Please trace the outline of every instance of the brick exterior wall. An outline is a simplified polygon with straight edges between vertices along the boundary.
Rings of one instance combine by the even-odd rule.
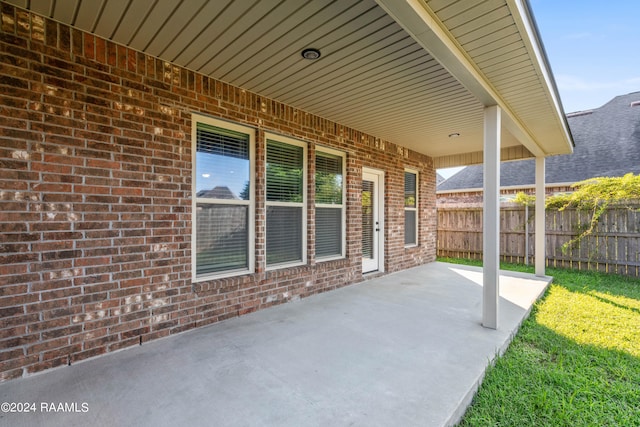
[[[0,65],[0,230],[0,380],[8,380],[77,361],[363,280],[361,269],[361,179],[363,166],[385,170],[385,271],[393,272],[435,260],[436,247],[435,174],[432,159],[375,137],[185,69],[0,2],[1,12]],[[257,128],[256,159],[256,274],[195,283],[191,279],[192,199],[191,112],[198,112]],[[265,182],[264,169],[265,131],[272,131],[308,142],[308,159],[313,160],[316,143],[347,152],[347,246],[345,259],[316,263],[314,251],[314,161],[309,161],[308,200],[308,265],[265,272]],[[404,167],[419,170],[419,246],[404,249]]]

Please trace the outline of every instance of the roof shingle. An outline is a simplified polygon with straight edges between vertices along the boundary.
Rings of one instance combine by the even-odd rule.
[[[616,97],[603,106],[593,110],[568,114],[567,118],[575,143],[574,154],[547,157],[545,178],[547,184],[558,183],[572,183],[598,176],[622,176],[628,172],[640,173],[640,105],[633,105],[640,100],[640,91]],[[531,159],[501,163],[500,187],[533,185],[535,181],[535,161]],[[483,188],[483,165],[473,165],[465,168],[436,187],[439,191]]]

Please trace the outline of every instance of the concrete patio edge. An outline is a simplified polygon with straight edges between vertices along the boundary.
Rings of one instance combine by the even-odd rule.
[[[488,368],[494,364],[499,357],[502,357],[519,331],[521,326],[529,317],[533,308],[532,304],[526,311],[523,317],[514,330],[510,333],[508,338],[496,352],[493,358],[488,360],[484,371],[478,377],[460,401],[457,409],[452,413],[450,418],[446,422],[446,426],[455,426],[461,421],[483,382]],[[552,281],[553,281],[553,276],[534,276],[537,280],[546,281],[546,284],[535,297],[534,303],[538,301],[543,297]],[[511,277],[527,279],[531,278],[533,274],[504,270],[499,271],[501,277]],[[463,266],[471,270],[481,273],[483,268],[472,266]]]
[[[549,285],[551,278],[500,271],[502,327],[493,331],[480,326],[481,268],[437,262],[367,280],[354,285],[257,312],[44,373],[0,384],[0,400],[22,402],[85,402],[90,410],[85,413],[0,413],[0,425],[23,426],[161,426],[165,425],[274,426],[366,426],[444,426],[458,423],[483,380],[487,367],[503,354],[536,301]]]

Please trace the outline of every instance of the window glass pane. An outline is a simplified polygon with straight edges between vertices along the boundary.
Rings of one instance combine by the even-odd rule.
[[[416,174],[409,172],[405,172],[405,207],[416,207]]]
[[[267,240],[266,247],[267,264],[270,265],[298,261],[302,261],[302,215],[303,209],[299,207],[275,206],[267,206],[267,212],[266,235]]]
[[[267,201],[294,202],[303,202],[303,147],[282,143],[275,141],[267,140],[267,164],[266,168],[267,176]]]
[[[248,268],[248,206],[197,203],[196,210],[196,270],[197,274],[213,273],[222,271]]]
[[[416,235],[417,237],[416,222],[416,216],[417,212],[414,210],[405,210],[405,245],[417,244],[417,240]]]
[[[342,254],[342,208],[316,208],[316,257],[338,256]]]
[[[197,127],[196,167],[196,197],[204,198],[249,200],[250,166],[249,156],[250,152],[250,144],[249,135],[199,123]]]
[[[316,181],[315,185],[316,197],[316,203],[323,204],[342,204],[343,170],[343,157],[322,152],[318,152],[316,156]]]

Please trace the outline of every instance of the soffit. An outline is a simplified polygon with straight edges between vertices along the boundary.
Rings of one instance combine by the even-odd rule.
[[[482,150],[483,106],[476,96],[457,80],[373,0],[348,1],[314,0],[257,0],[253,1],[223,0],[64,0],[10,0],[16,5],[184,67],[434,157],[474,153]],[[462,6],[473,2],[429,2],[442,21],[479,62],[482,68],[522,113],[529,115],[532,133],[544,132],[545,104],[539,102],[540,85],[526,60],[527,51],[521,46],[503,1],[495,0],[485,9],[474,11]],[[322,57],[314,62],[303,59],[299,53],[309,46],[322,51]],[[521,144],[508,132],[503,130],[502,147],[515,147]],[[459,132],[460,137],[453,139],[447,136]]]
[[[430,9],[444,28],[448,31],[478,70],[529,133],[534,136],[538,144],[546,154],[566,154],[571,152],[570,136],[563,112],[553,86],[553,78],[544,58],[543,47],[537,37],[535,26],[529,19],[524,1],[518,0],[486,0],[479,2],[470,2],[466,0],[427,0],[423,3]]]

